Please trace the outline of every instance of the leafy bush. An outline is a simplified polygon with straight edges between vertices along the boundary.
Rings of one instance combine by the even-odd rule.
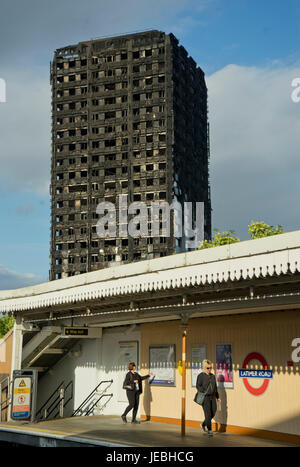
[[[1,338],[6,335],[9,330],[13,327],[14,323],[14,317],[12,316],[4,316],[0,317],[0,338]]]

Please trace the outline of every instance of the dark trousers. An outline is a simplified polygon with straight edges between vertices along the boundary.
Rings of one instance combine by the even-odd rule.
[[[135,421],[139,405],[139,398],[140,394],[139,391],[133,390],[127,390],[126,392],[129,403],[128,407],[126,409],[123,414],[123,416],[126,416],[127,415],[129,411],[133,409],[132,417],[132,421]]]
[[[205,396],[203,404],[203,407],[205,419],[202,426],[206,426],[208,430],[212,430],[211,422],[212,418],[214,418],[217,408],[216,399],[215,397]]]

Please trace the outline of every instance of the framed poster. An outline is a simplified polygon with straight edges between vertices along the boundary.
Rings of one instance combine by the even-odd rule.
[[[120,368],[124,369],[127,373],[128,369],[128,364],[131,362],[135,362],[138,371],[139,362],[138,359],[138,341],[119,341],[118,364],[119,368]]]
[[[151,381],[151,385],[171,386],[175,386],[175,345],[156,345],[149,347],[149,370],[154,376],[153,380]]]
[[[206,345],[204,344],[192,344],[191,347],[191,381],[192,387],[195,387],[198,374],[203,371],[202,368],[202,363],[205,358],[206,360]]]
[[[217,386],[220,388],[224,388],[233,389],[233,376],[232,353],[232,344],[216,344],[216,374]]]
[[[118,368],[117,397],[118,402],[128,402],[126,392],[123,388],[123,384],[124,378],[128,370],[128,366],[130,362],[135,362],[138,372],[139,358],[139,345],[138,341],[118,341],[118,353],[117,359],[115,363],[115,367]]]

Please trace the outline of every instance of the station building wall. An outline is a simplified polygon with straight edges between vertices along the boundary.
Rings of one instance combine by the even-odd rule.
[[[283,439],[282,434],[290,437],[285,439],[293,441],[293,436],[300,441],[300,363],[295,362],[289,367],[293,350],[292,341],[300,335],[300,314],[297,310],[266,312],[238,315],[200,318],[190,319],[188,323],[187,340],[186,409],[186,425],[199,427],[203,417],[203,409],[192,401],[197,390],[191,382],[191,344],[206,344],[206,357],[213,362],[214,373],[216,369],[216,344],[231,344],[233,364],[233,388],[219,388],[221,403],[214,420],[219,429],[238,433],[259,435],[276,439]],[[140,399],[140,410],[138,414],[142,419],[180,424],[181,414],[181,388],[182,380],[178,363],[181,358],[182,330],[180,320],[148,323],[138,325],[103,328],[102,339],[83,339],[44,376],[39,383],[38,392],[38,408],[62,380],[68,381],[72,379],[74,384],[74,399],[65,412],[65,416],[70,416],[101,380],[113,380],[112,384],[101,386],[101,390],[108,386],[106,393],[112,393],[113,397],[109,400],[104,398],[100,405],[101,409],[95,410],[93,415],[121,415],[128,404],[126,393],[122,386],[129,362],[136,359],[139,373],[144,375],[149,373],[149,347],[156,345],[175,344],[175,387],[153,386],[146,380],[143,384],[143,393]],[[265,358],[274,375],[265,392],[259,396],[252,395],[246,388],[239,372],[247,355],[255,351]],[[248,382],[255,388],[261,386],[262,380],[248,377]],[[262,368],[259,361],[251,360],[250,368]]]
[[[228,316],[189,319],[187,338],[186,417],[188,425],[199,426],[203,418],[203,409],[193,401],[196,390],[191,384],[191,344],[207,344],[207,358],[213,362],[214,373],[216,368],[216,344],[231,344],[233,353],[233,389],[219,388],[221,403],[215,418],[219,428],[234,432],[252,433],[251,431],[282,433],[300,436],[300,362],[289,366],[293,349],[291,345],[293,339],[300,336],[300,311],[278,311]],[[175,387],[152,386],[146,384],[141,409],[141,417],[172,423],[180,423],[181,413],[181,376],[179,372],[178,362],[181,358],[181,324],[179,321],[141,324],[141,373],[149,372],[149,347],[153,345],[168,344],[175,344]],[[244,359],[250,352],[257,352],[265,358],[269,368],[273,370],[273,376],[265,392],[259,396],[252,395],[246,388],[243,381],[239,376],[239,369],[243,368]],[[247,378],[252,387],[259,387],[263,382],[257,378]],[[253,360],[250,364],[250,368],[262,368],[260,362]]]
[[[0,377],[2,380],[1,375],[5,376],[10,374],[11,370],[12,349],[13,345],[13,329],[11,329],[7,334],[0,339]]]

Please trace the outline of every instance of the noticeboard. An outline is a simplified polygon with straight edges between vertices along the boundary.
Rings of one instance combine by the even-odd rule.
[[[151,385],[175,386],[175,345],[158,345],[149,347],[149,367],[150,371],[154,376],[153,380],[151,381]]]
[[[126,392],[123,388],[123,383],[125,375],[128,371],[128,364],[132,362],[136,363],[137,370],[138,372],[139,364],[139,345],[138,341],[118,341],[118,348],[117,367],[122,370],[121,374],[119,376],[117,395],[117,402],[128,402]]]

